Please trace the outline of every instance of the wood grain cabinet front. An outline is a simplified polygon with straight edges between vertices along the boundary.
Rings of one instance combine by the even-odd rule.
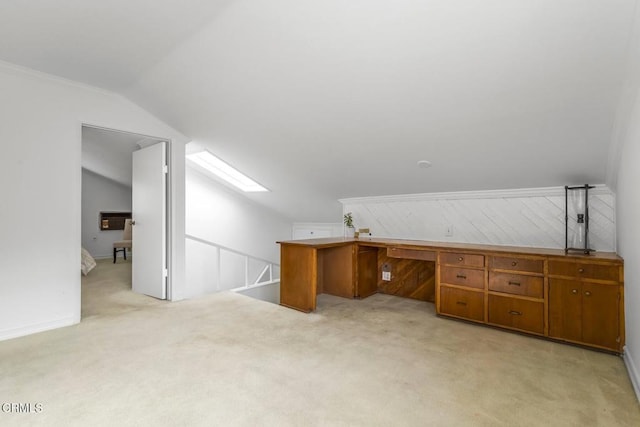
[[[579,279],[587,279],[619,282],[620,270],[620,266],[615,264],[605,264],[583,263],[567,261],[549,260],[549,275],[556,276],[561,276]]]
[[[480,254],[457,253],[443,252],[440,255],[440,263],[446,265],[455,265],[471,267],[484,267],[485,263],[485,256]]]
[[[602,348],[621,352],[623,342],[620,319],[621,301],[621,286],[614,284],[602,284],[583,282],[577,280],[549,279],[549,336],[555,338],[572,342],[592,345]]]
[[[492,256],[490,259],[490,268],[494,270],[504,270],[525,272],[543,274],[544,272],[544,259],[531,259],[512,256]]]
[[[489,276],[489,290],[492,291],[501,292],[516,295],[528,296],[543,299],[544,282],[544,278],[540,277],[528,276],[510,273],[496,273],[492,271]]]
[[[491,294],[488,301],[489,306],[488,323],[514,329],[540,334],[544,334],[544,303],[542,302]]]
[[[441,313],[465,319],[482,322],[484,321],[484,293],[480,291],[469,290],[446,286],[440,286],[440,309]]]
[[[453,267],[441,267],[441,282],[448,284],[457,285],[474,288],[484,289],[484,270]]]
[[[438,257],[439,269],[439,302],[437,302],[437,312],[442,315],[453,316],[482,323],[486,322],[486,306],[485,302],[486,282],[485,256],[481,254],[452,252],[440,252]]]
[[[597,252],[588,255],[567,253],[563,250],[508,247],[488,245],[428,243],[382,239],[363,239],[350,241],[341,239],[317,239],[309,243],[305,241],[281,242],[280,304],[306,312],[316,310],[316,296],[323,293],[350,298],[364,298],[377,292],[429,301],[434,300],[438,315],[466,320],[617,353],[621,353],[625,343],[624,299],[624,261],[614,253]]]

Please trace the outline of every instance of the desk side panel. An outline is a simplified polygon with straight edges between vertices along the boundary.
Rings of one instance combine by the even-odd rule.
[[[318,249],[323,262],[319,263],[321,282],[320,286],[323,293],[348,298],[355,298],[355,280],[354,261],[355,245],[346,245],[335,247]]]
[[[317,273],[317,253],[315,248],[302,246],[289,245],[283,244],[281,248],[280,304],[295,309],[306,312],[314,311],[316,307]]]

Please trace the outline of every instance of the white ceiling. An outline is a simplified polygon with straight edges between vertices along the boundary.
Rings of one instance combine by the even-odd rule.
[[[521,188],[604,182],[607,157],[616,107],[620,97],[636,0],[350,0],[306,0],[152,1],[40,0],[3,2],[0,8],[0,59],[118,91],[273,191],[249,196],[297,221],[340,221],[338,198],[445,191]],[[434,163],[430,169],[419,169],[415,163],[423,158]]]

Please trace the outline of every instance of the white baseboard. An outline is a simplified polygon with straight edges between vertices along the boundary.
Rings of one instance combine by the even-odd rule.
[[[634,364],[634,359],[629,352],[628,347],[625,347],[623,355],[623,359],[625,364],[637,398],[640,403],[640,377],[639,372],[637,368]]]
[[[36,323],[15,328],[0,330],[0,341],[6,340],[33,334],[59,328],[73,325],[79,323],[79,319],[74,316],[66,317],[49,321]]]

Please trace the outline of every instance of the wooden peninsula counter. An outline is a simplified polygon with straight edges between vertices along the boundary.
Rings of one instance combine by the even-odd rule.
[[[365,298],[377,292],[434,302],[437,314],[524,333],[620,353],[624,347],[623,260],[614,253],[566,254],[563,250],[372,238],[326,238],[281,242],[281,305],[307,312],[315,310],[317,295],[324,293],[347,298]]]

